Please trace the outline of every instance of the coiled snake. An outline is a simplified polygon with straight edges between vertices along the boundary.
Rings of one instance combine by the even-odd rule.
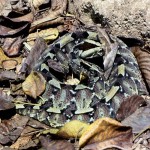
[[[41,105],[39,107],[33,106],[26,106],[22,109],[19,109],[19,113],[32,117],[53,127],[59,127],[64,125],[64,123],[70,120],[76,119],[88,122],[92,122],[96,119],[105,116],[115,117],[116,112],[124,98],[136,94],[140,95],[142,94],[146,94],[144,84],[143,86],[142,81],[141,74],[137,62],[132,53],[124,43],[120,40],[114,37],[110,37],[114,46],[110,45],[111,49],[112,50],[108,51],[108,45],[105,39],[103,34],[99,35],[98,33],[90,31],[77,31],[72,33],[68,33],[61,37],[50,46],[48,50],[45,51],[39,59],[38,64],[35,68],[36,71],[40,71],[47,80],[46,90],[38,101]],[[72,75],[75,77],[73,78],[80,82],[72,84],[67,82]]]

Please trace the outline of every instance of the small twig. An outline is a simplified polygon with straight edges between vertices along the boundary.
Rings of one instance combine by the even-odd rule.
[[[150,125],[149,127],[147,127],[144,129],[139,133],[137,133],[139,134],[135,136],[133,140],[134,141],[141,135],[146,131],[150,129]]]

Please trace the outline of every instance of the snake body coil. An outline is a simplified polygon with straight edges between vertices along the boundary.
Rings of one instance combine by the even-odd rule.
[[[63,126],[65,122],[71,120],[76,119],[88,122],[92,122],[96,119],[104,116],[115,117],[115,114],[124,98],[136,94],[140,95],[142,94],[146,94],[144,85],[142,84],[142,80],[138,65],[132,53],[124,43],[120,40],[116,38],[112,37],[113,41],[118,45],[113,49],[111,50],[114,58],[114,61],[110,65],[112,58],[109,52],[110,58],[106,56],[107,46],[99,37],[97,33],[89,31],[77,31],[72,33],[69,33],[60,38],[50,46],[48,50],[45,51],[39,60],[37,65],[34,70],[42,72],[45,77],[47,81],[46,89],[42,96],[42,98],[37,101],[41,104],[39,107],[27,106],[23,109],[19,109],[19,113],[32,117],[53,127]],[[74,84],[70,83],[68,84],[67,82],[72,74],[79,82]],[[105,62],[109,61],[107,66]]]

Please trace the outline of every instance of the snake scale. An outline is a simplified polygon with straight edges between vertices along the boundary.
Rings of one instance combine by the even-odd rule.
[[[47,81],[46,88],[40,99],[38,99],[39,106],[24,105],[24,108],[18,108],[18,112],[24,115],[27,115],[53,127],[58,127],[62,126],[67,122],[75,119],[83,121],[90,123],[96,119],[104,116],[108,116],[114,118],[117,111],[119,107],[121,102],[127,97],[136,94],[141,95],[146,94],[146,90],[142,80],[140,71],[136,60],[129,48],[120,40],[112,36],[109,38],[115,43],[115,47],[111,47],[111,51],[108,51],[108,45],[107,45],[103,34],[99,35],[98,33],[92,31],[82,30],[78,31],[78,30],[72,33],[68,33],[61,37],[53,43],[50,46],[40,57],[36,66],[34,70],[41,72]],[[67,83],[67,80],[71,79],[73,74],[73,78],[78,79],[79,82],[74,84],[70,83]]]

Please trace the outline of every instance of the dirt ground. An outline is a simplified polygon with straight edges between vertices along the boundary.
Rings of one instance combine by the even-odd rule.
[[[85,0],[80,0],[80,4],[78,0],[74,0],[74,2],[78,10],[81,15],[80,18],[82,18],[85,22],[90,24],[93,22],[91,18],[92,15],[99,13],[102,19],[101,21],[103,20],[108,22],[110,28],[113,35],[134,38],[144,39],[145,42],[146,40],[147,45],[150,44],[150,1],[148,0],[98,0],[89,1]],[[90,6],[91,7],[93,8],[91,10]]]

